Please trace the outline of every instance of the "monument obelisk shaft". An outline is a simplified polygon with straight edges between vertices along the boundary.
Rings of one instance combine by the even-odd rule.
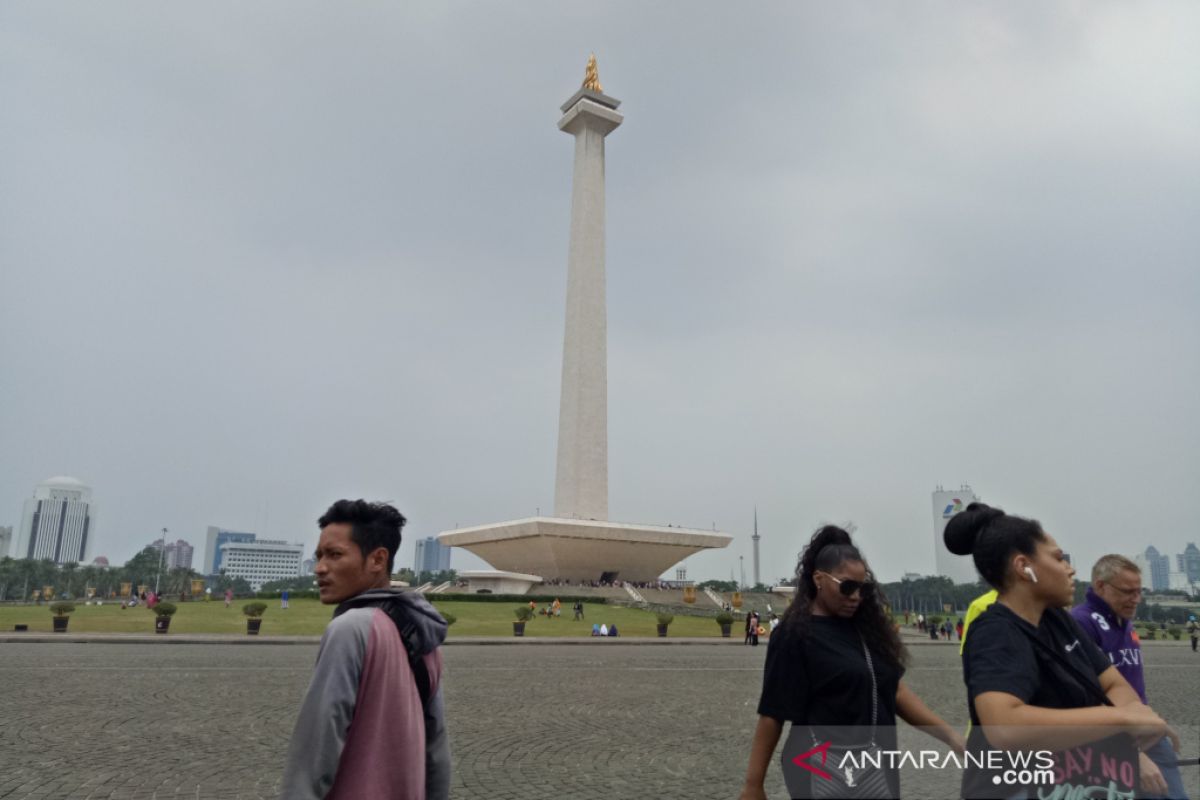
[[[606,293],[605,264],[605,137],[623,122],[618,101],[602,93],[593,56],[589,60],[583,87],[560,108],[564,113],[557,127],[575,137],[565,324],[554,510],[556,517],[602,520],[608,519]]]

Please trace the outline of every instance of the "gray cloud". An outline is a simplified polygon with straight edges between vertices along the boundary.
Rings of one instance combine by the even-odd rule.
[[[41,478],[66,472],[92,483],[100,509],[98,551],[121,560],[164,527],[198,544],[205,524],[253,528],[311,543],[318,513],[338,495],[395,499],[412,519],[409,537],[547,510],[552,496],[572,143],[554,128],[558,106],[577,86],[589,50],[628,119],[608,144],[611,506],[614,519],[717,527],[740,535],[731,549],[691,559],[694,576],[727,576],[747,546],[752,505],[758,503],[767,576],[789,572],[806,533],[823,520],[854,520],[881,574],[932,568],[930,489],[969,480],[987,500],[1043,519],[1079,561],[1152,543],[1172,553],[1198,536],[1187,501],[1200,478],[1200,325],[1197,263],[1200,169],[1199,11],[1191,4],[1034,4],[729,8],[674,4],[340,7],[293,3],[207,6],[206,14],[133,3],[107,6],[6,4],[0,19],[0,314],[1,436],[0,523],[18,522],[21,503]]]

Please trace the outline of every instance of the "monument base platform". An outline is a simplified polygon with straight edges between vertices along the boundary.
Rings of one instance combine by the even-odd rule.
[[[457,572],[458,578],[468,581],[468,593],[506,594],[522,595],[527,593],[533,585],[542,583],[543,579],[539,576],[513,572],[494,570],[476,570]]]
[[[548,580],[565,580],[573,582],[613,581],[652,582],[680,561],[702,550],[727,547],[733,538],[728,534],[667,526],[655,526],[550,517],[535,517],[439,533],[437,538],[442,545],[465,548],[499,570],[539,575]]]

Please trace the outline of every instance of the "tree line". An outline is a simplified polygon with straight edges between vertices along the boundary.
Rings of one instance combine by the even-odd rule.
[[[135,591],[139,585],[153,590],[157,578],[160,595],[186,595],[191,593],[192,580],[205,579],[205,588],[211,588],[214,594],[223,594],[227,588],[240,595],[253,594],[250,585],[243,578],[232,578],[223,575],[209,578],[190,568],[167,569],[165,564],[160,567],[161,555],[158,547],[147,546],[121,566],[82,565],[71,561],[60,565],[49,559],[15,559],[8,557],[0,558],[0,601],[26,601],[43,599],[45,587],[50,587],[52,597],[87,598],[90,589],[96,598],[119,598],[123,583],[129,583]]]

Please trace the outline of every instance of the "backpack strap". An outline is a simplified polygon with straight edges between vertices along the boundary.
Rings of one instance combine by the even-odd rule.
[[[359,599],[355,598],[339,604],[334,613],[335,617],[353,608],[378,608],[386,614],[396,627],[405,649],[425,715],[429,717],[429,705],[432,698],[432,680],[424,658],[424,654],[419,652],[418,638],[415,625],[404,606],[390,599]]]

